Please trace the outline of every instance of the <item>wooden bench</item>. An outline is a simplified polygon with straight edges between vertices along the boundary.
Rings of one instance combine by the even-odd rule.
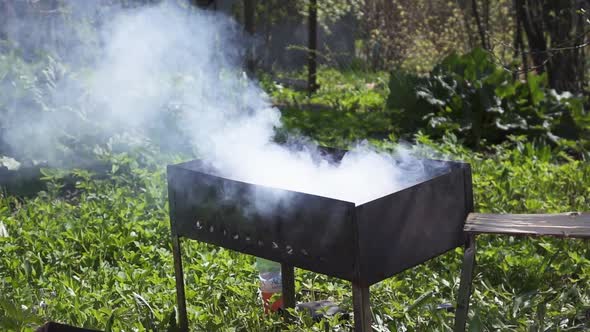
[[[465,331],[468,314],[476,252],[476,236],[480,234],[490,234],[520,236],[550,236],[562,238],[571,238],[590,239],[590,214],[573,212],[560,214],[488,214],[470,213],[463,228],[466,235],[466,242],[455,319],[455,332]]]

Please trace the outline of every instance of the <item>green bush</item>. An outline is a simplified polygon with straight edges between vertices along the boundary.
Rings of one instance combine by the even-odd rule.
[[[590,115],[584,110],[584,99],[567,93],[558,94],[548,88],[545,75],[528,74],[526,81],[515,80],[510,72],[499,66],[493,60],[492,55],[481,49],[476,49],[471,52],[461,56],[454,54],[447,57],[425,77],[400,71],[392,72],[389,84],[390,94],[387,100],[387,108],[401,136],[411,136],[420,129],[431,136],[440,138],[446,133],[453,133],[471,147],[479,148],[485,142],[495,144],[505,141],[509,134],[524,135],[533,140],[563,144],[579,150],[588,148],[588,126]],[[580,139],[586,139],[585,143],[575,142]]]
[[[378,112],[383,110],[387,93],[387,72],[370,72],[359,70],[352,70],[340,71],[327,67],[321,66],[318,71],[318,80],[319,88],[311,97],[306,90],[297,91],[295,85],[290,83],[296,82],[300,88],[307,87],[307,72],[303,71],[277,75],[277,77],[262,73],[258,75],[262,86],[272,97],[273,101],[280,106],[298,107],[304,109],[308,105],[320,105],[335,111],[366,112]]]
[[[83,96],[78,100],[65,102],[65,98],[60,98],[60,92],[71,87],[67,85],[79,84],[78,74],[69,69],[66,64],[49,55],[41,57],[34,62],[25,62],[18,50],[14,49],[0,56],[0,88],[4,89],[0,97],[0,156],[7,155],[21,161],[39,160],[44,161],[50,160],[56,165],[62,165],[64,160],[76,159],[82,165],[91,158],[93,142],[106,140],[101,134],[98,125],[88,118],[88,109],[84,107]],[[80,89],[80,96],[84,94]]]

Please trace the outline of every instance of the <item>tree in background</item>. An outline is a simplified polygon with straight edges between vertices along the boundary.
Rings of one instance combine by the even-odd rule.
[[[505,68],[513,71],[515,77],[524,72],[547,73],[550,87],[558,91],[583,92],[586,84],[585,47],[587,43],[589,2],[585,0],[448,0],[439,1],[419,0],[320,0],[318,4],[318,16],[322,34],[329,35],[338,21],[341,26],[354,23],[356,28],[348,30],[342,29],[335,31],[333,40],[343,40],[345,35],[355,41],[352,48],[344,51],[351,57],[357,57],[372,70],[390,70],[398,68],[425,74],[451,52],[465,53],[477,46],[487,50]],[[58,53],[70,49],[72,45],[60,45],[59,31],[67,30],[77,34],[88,30],[75,27],[67,20],[69,7],[88,8],[88,4],[73,0],[0,0],[0,39],[9,39],[22,49],[41,50],[50,48]],[[237,8],[248,4],[255,12],[254,19],[247,22],[251,29],[255,27],[258,42],[257,57],[272,65],[276,59],[283,63],[293,63],[297,53],[306,54],[306,18],[309,0],[267,0],[263,1],[235,0]],[[98,8],[117,6],[129,8],[156,3],[162,0],[98,0],[92,3]],[[320,47],[319,60],[332,65],[338,63],[328,49]],[[10,21],[34,22],[35,29],[12,29]],[[194,4],[207,4],[214,0],[176,0]],[[243,19],[244,7],[235,11],[238,19]],[[307,61],[298,61],[297,66],[304,66]],[[283,52],[288,48],[295,52]],[[33,54],[25,54],[29,59]],[[85,42],[92,39],[84,37]]]
[[[560,92],[567,91],[578,93],[583,91],[585,84],[585,48],[587,44],[588,25],[587,14],[590,4],[584,0],[512,0],[512,4],[505,0],[494,1],[486,0],[456,0],[464,14],[471,47],[477,45],[491,52],[505,68],[513,70],[514,66],[508,63],[520,63],[520,68],[515,74],[533,71],[540,74],[547,73],[550,87]],[[512,44],[507,38],[512,35]]]
[[[585,48],[587,44],[588,25],[586,12],[590,9],[590,5],[587,1],[577,0],[564,1],[520,0],[515,0],[514,3],[517,20],[522,28],[517,29],[517,33],[525,32],[527,45],[523,42],[519,42],[520,51],[531,56],[523,58],[523,66],[528,67],[527,61],[530,57],[534,70],[539,73],[547,72],[550,86],[557,91],[568,91],[576,93],[582,92],[585,85]],[[515,37],[522,40],[521,36]]]
[[[4,0],[0,0],[0,39],[16,39],[11,41],[18,42],[28,49],[39,49],[46,48],[48,45],[56,42],[57,37],[54,33],[54,26],[59,23],[55,18],[59,12],[60,5],[60,1],[56,0],[32,1]],[[34,28],[30,26],[26,29],[20,29],[24,25],[29,25],[29,20],[36,23]]]
[[[363,0],[364,4],[361,8],[363,50],[362,54],[372,65],[376,69],[402,68],[406,70],[426,73],[436,64],[452,52],[465,53],[478,46],[486,49],[493,53],[500,63],[509,63],[514,59],[511,44],[514,28],[511,0],[449,0],[445,1],[407,0]]]

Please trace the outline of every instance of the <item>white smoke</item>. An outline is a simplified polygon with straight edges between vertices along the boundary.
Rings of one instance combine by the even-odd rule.
[[[87,81],[88,97],[97,108],[93,116],[112,127],[132,128],[152,125],[164,107],[180,109],[180,131],[189,137],[199,158],[215,168],[219,174],[237,180],[335,198],[360,204],[396,191],[427,177],[427,172],[421,162],[411,156],[408,148],[401,148],[394,154],[378,153],[365,144],[359,144],[338,163],[322,158],[316,147],[310,144],[298,148],[273,142],[276,128],[281,127],[280,112],[271,106],[269,98],[256,83],[245,77],[241,70],[242,39],[241,28],[228,17],[211,12],[181,9],[176,6],[164,4],[149,8],[121,13],[102,30],[106,44],[103,55]],[[157,139],[166,140],[167,132]]]

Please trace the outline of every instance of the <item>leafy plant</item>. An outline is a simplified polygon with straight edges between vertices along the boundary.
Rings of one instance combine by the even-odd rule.
[[[508,135],[525,135],[531,140],[568,144],[583,137],[588,137],[587,123],[590,116],[584,109],[584,99],[565,93],[560,95],[548,89],[545,75],[529,74],[526,81],[514,80],[510,73],[494,63],[490,54],[482,49],[476,49],[462,56],[454,54],[449,56],[433,69],[427,77],[396,71],[391,74],[389,88],[390,94],[387,100],[387,107],[390,111],[393,122],[399,124],[399,133],[403,136],[412,136],[418,129],[440,139],[445,133],[452,133],[464,140],[468,146],[478,148],[485,141],[491,145],[506,141]],[[578,149],[588,148],[577,144]]]

